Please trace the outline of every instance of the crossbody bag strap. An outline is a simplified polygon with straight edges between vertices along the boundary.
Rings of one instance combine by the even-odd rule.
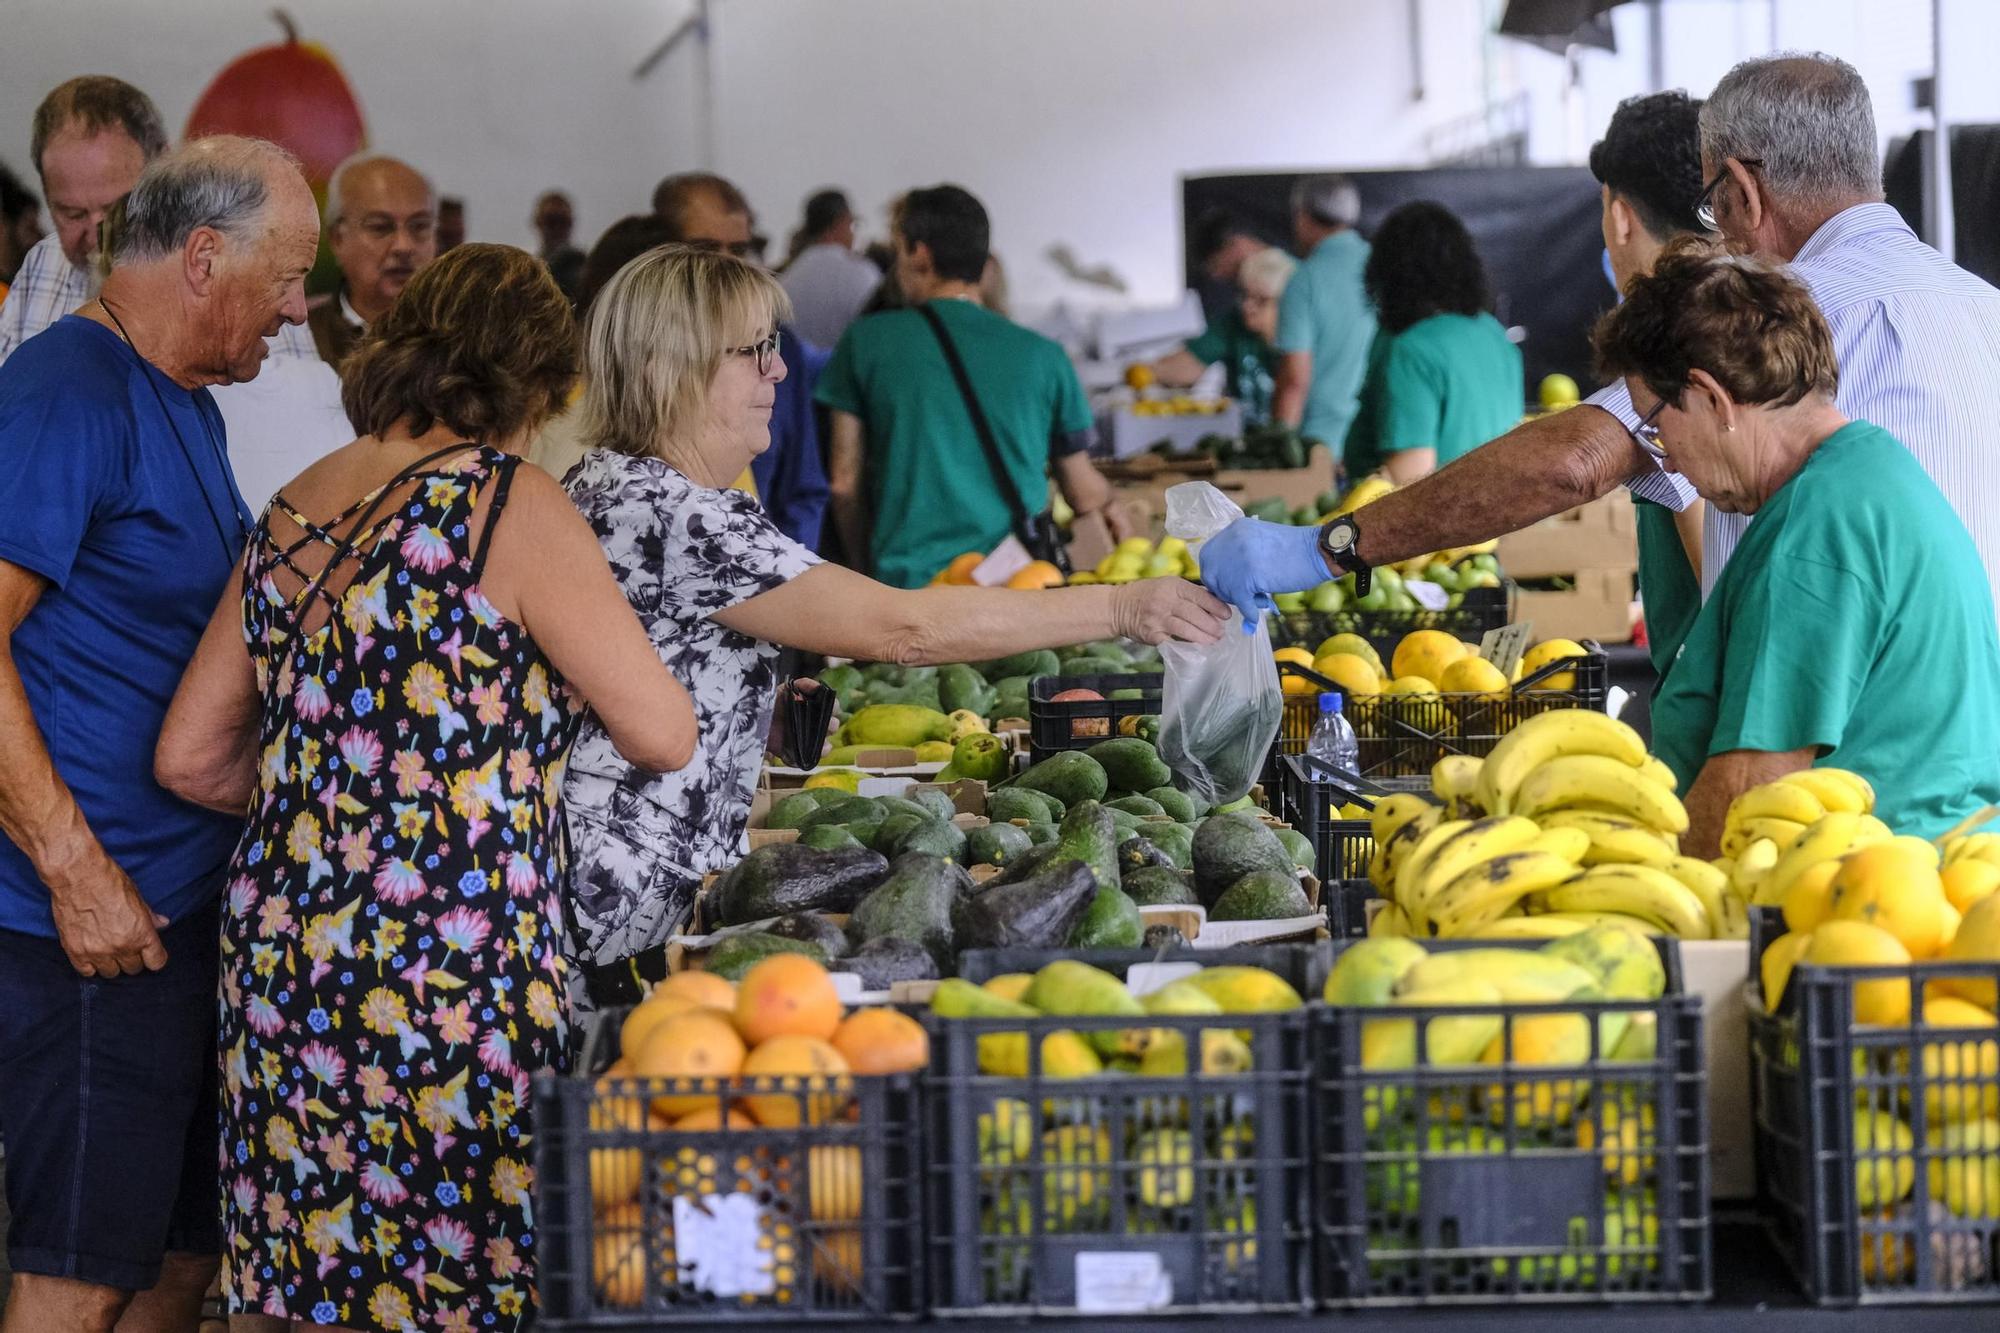
[[[1032,540],[1027,507],[1005,466],[989,422],[979,402],[959,353],[940,316],[927,302],[915,307],[934,333],[966,406],[993,477],[995,486],[1011,507],[1016,536],[1025,544]]]

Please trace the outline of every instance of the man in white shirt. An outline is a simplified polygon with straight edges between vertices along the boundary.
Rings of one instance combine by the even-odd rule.
[[[855,219],[845,195],[831,188],[814,194],[806,202],[803,223],[792,259],[779,277],[794,306],[793,325],[806,341],[829,350],[867,304],[882,281],[882,272],[870,261],[854,252]]]
[[[330,249],[343,275],[337,296],[315,307],[307,323],[321,358],[338,369],[369,324],[387,311],[416,272],[438,254],[437,199],[430,181],[405,162],[383,155],[366,154],[346,160],[333,174],[327,195],[325,225]]]

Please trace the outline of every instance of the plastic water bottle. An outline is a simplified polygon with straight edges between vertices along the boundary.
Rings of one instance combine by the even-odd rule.
[[[1319,694],[1319,716],[1308,738],[1307,754],[1345,772],[1359,773],[1359,748],[1356,733],[1343,714],[1343,696],[1335,691]]]

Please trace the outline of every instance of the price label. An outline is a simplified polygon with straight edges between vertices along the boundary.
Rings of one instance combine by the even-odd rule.
[[[984,587],[1001,586],[1031,563],[1032,557],[1017,537],[1010,535],[971,572],[972,583]]]
[[[1529,647],[1532,635],[1532,622],[1518,622],[1489,631],[1482,637],[1479,654],[1511,680],[1516,667]]]
[[[1197,974],[1201,971],[1201,964],[1193,962],[1134,963],[1128,970],[1126,980],[1127,991],[1136,998],[1152,993],[1175,981]]]
[[[1439,585],[1431,581],[1419,579],[1405,579],[1404,588],[1423,610],[1442,611],[1449,608],[1449,594]]]
[[[1079,1252],[1075,1258],[1076,1309],[1082,1314],[1117,1314],[1140,1313],[1167,1308],[1173,1301],[1173,1283],[1158,1253],[1150,1251],[1113,1252]]]
[[[689,1284],[716,1297],[770,1296],[776,1289],[769,1251],[760,1248],[759,1242],[763,1227],[762,1208],[752,1196],[740,1194],[673,1197],[675,1258]]]

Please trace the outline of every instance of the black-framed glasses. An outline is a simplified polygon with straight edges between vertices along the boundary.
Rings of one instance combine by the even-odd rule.
[[[773,361],[781,351],[781,332],[775,329],[768,337],[754,344],[726,349],[728,355],[754,357],[758,374],[768,375]]]
[[[1716,192],[1730,174],[1725,164],[1716,176],[1707,182],[1697,199],[1693,210],[1697,221],[1705,230],[1712,232],[1719,231],[1715,215],[1713,199]],[[1761,169],[1764,164],[1762,159],[1740,159],[1736,159],[1743,167]]]
[[[1660,442],[1660,435],[1657,420],[1667,404],[1666,399],[1660,399],[1655,405],[1630,431],[1639,446],[1657,460],[1666,461],[1667,455]]]

